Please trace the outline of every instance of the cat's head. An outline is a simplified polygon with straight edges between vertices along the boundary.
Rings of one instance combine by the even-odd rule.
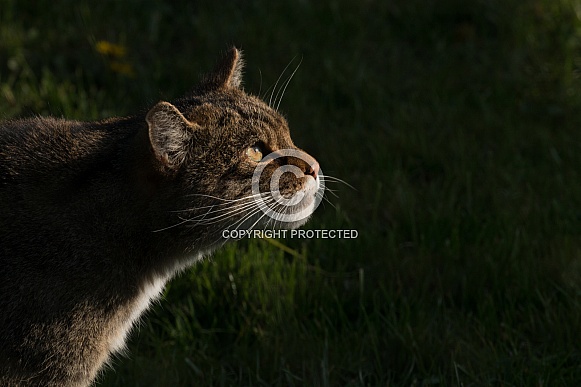
[[[184,229],[194,227],[208,239],[215,237],[219,239],[224,230],[237,230],[273,228],[297,228],[305,222],[322,198],[323,188],[319,165],[316,160],[295,146],[291,139],[287,122],[279,113],[258,98],[245,93],[241,88],[243,62],[239,50],[232,48],[213,72],[205,77],[201,83],[191,94],[173,102],[160,102],[149,111],[146,118],[152,152],[160,173],[164,174],[172,189],[170,209],[174,215],[175,226]]]

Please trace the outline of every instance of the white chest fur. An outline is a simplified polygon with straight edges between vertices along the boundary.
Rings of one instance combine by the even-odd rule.
[[[119,328],[115,330],[109,341],[109,347],[111,352],[121,352],[125,347],[125,341],[128,334],[143,312],[150,306],[151,302],[156,300],[161,294],[167,280],[167,278],[156,277],[152,280],[144,283],[137,298],[133,302],[128,316],[123,316],[125,317]]]
[[[167,281],[171,278],[178,272],[192,265],[209,252],[204,253],[200,252],[182,261],[178,261],[173,267],[170,267],[164,275],[156,276],[151,280],[145,282],[142,286],[139,294],[130,306],[129,313],[121,317],[122,321],[114,331],[109,340],[109,348],[111,353],[124,351],[125,346],[126,337],[142,314],[150,305],[154,301],[159,297]]]

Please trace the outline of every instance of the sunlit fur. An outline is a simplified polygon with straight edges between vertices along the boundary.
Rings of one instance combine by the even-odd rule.
[[[267,216],[257,207],[250,182],[257,163],[244,153],[247,148],[260,143],[266,153],[284,149],[297,149],[291,140],[287,123],[272,107],[241,90],[242,64],[239,50],[231,49],[221,62],[192,92],[174,101],[157,103],[147,113],[95,122],[83,122],[40,117],[0,123],[0,305],[0,386],[88,386],[113,352],[122,351],[127,335],[142,313],[161,292],[166,282],[177,272],[203,258],[225,242],[221,231],[231,228],[297,227],[307,219],[288,224]],[[313,200],[319,196],[312,166],[300,159],[282,158],[265,168],[259,194],[268,205],[273,203],[267,180],[280,165],[294,165],[304,172],[304,176],[284,175],[280,182],[280,194],[288,195],[304,190]],[[272,106],[278,106],[288,82],[271,95]],[[286,209],[273,206],[283,213]]]

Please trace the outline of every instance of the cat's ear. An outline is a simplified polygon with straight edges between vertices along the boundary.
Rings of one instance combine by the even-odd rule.
[[[242,52],[233,46],[221,60],[212,73],[208,74],[202,82],[207,86],[214,89],[231,88],[240,88],[242,81],[242,74],[244,63],[242,56]]]
[[[187,120],[179,110],[174,105],[163,101],[156,104],[147,114],[146,119],[149,129],[149,137],[152,148],[157,158],[162,162],[164,166],[176,170],[184,160],[188,151],[188,143],[191,139],[198,125]]]

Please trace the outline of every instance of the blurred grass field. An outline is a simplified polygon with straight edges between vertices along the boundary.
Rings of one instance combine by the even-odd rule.
[[[161,302],[152,309],[131,337],[128,356],[116,358],[99,380],[98,386],[557,386],[581,385],[581,2],[569,0],[552,0],[332,1],[164,2],[156,0],[50,1],[0,0],[0,119],[47,114],[87,120],[142,111],[160,99],[173,99],[190,89],[226,48],[234,44],[245,51],[245,90],[266,96],[288,62],[303,60],[279,107],[289,120],[295,143],[318,158],[325,173],[343,179],[355,187],[332,185],[338,196],[318,209],[307,229],[358,229],[357,240],[244,240],[229,246],[171,282]]]

